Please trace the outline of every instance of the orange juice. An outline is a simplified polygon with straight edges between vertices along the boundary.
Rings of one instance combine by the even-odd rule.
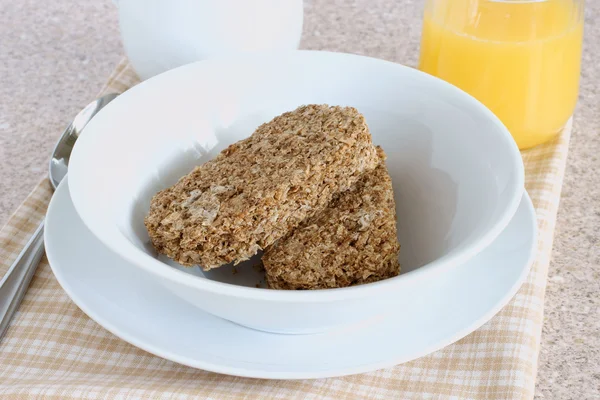
[[[420,69],[445,80],[464,90],[482,102],[498,116],[510,131],[521,149],[534,146],[555,136],[572,115],[578,95],[583,27],[582,1],[564,0],[529,1],[457,0],[429,0],[425,12],[421,46]]]

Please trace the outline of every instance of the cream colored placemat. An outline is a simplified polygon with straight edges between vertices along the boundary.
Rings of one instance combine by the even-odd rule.
[[[368,398],[397,399],[448,398],[467,399],[529,399],[533,396],[543,316],[543,306],[548,266],[571,129],[570,124],[556,141],[522,153],[526,171],[526,186],[536,208],[539,230],[538,255],[527,280],[513,300],[488,323],[462,340],[430,355],[394,368],[348,377],[314,380],[286,381],[248,379],[216,374],[179,365],[142,351],[116,337],[91,320],[71,302],[54,277],[46,259],[42,261],[29,290],[0,347],[0,399],[136,398],[287,399],[345,399]],[[4,274],[44,216],[51,194],[50,184],[43,179],[0,232],[0,277]],[[138,82],[135,73],[124,60],[114,71],[102,93],[125,91]]]

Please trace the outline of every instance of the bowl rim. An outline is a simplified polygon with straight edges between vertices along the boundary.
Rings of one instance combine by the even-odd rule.
[[[176,269],[147,254],[127,240],[125,246],[111,239],[110,232],[89,223],[79,201],[79,196],[71,190],[78,185],[69,185],[69,189],[76,211],[86,226],[100,242],[125,260],[159,278],[192,288],[225,296],[262,300],[286,302],[328,302],[369,296],[373,293],[397,289],[401,285],[411,285],[434,274],[461,264],[479,253],[495,240],[508,224],[519,206],[524,190],[524,165],[518,148],[509,131],[493,112],[472,96],[455,86],[441,79],[418,70],[398,63],[366,56],[345,53],[315,50],[295,50],[291,51],[267,52],[219,57],[192,63],[164,72],[138,84],[120,96],[131,96],[138,87],[146,86],[150,82],[177,74],[184,69],[195,68],[199,65],[232,61],[239,62],[247,58],[270,56],[322,57],[345,58],[351,63],[353,59],[383,64],[405,70],[454,93],[470,105],[501,133],[502,139],[507,146],[514,177],[506,188],[513,194],[496,220],[487,232],[470,245],[428,263],[414,270],[381,281],[355,286],[340,288],[299,291],[278,290],[240,286],[198,277]],[[118,98],[105,108],[113,108],[120,99]],[[77,142],[86,142],[84,134]],[[83,146],[75,146],[74,154]],[[69,173],[68,178],[79,174]]]

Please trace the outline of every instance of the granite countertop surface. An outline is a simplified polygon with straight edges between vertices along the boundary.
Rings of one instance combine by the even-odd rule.
[[[72,117],[93,98],[124,53],[119,37],[117,12],[111,0],[90,1],[82,0],[24,0],[18,1],[0,0],[0,201],[0,226],[4,223],[46,171],[49,154],[56,140]],[[536,392],[536,399],[585,399],[600,398],[600,119],[600,0],[587,0],[585,16],[585,36],[580,97],[574,120],[574,128],[558,219],[545,303],[545,315]],[[364,54],[414,66],[418,56],[423,0],[305,0],[305,23],[302,47]]]

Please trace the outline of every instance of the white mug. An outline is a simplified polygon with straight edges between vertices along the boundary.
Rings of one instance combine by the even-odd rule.
[[[302,32],[303,18],[303,0],[114,0],[119,10],[119,23],[123,44],[129,60],[141,79],[145,79],[170,69],[192,62],[234,52],[246,52],[268,50],[289,50],[298,48]]]

